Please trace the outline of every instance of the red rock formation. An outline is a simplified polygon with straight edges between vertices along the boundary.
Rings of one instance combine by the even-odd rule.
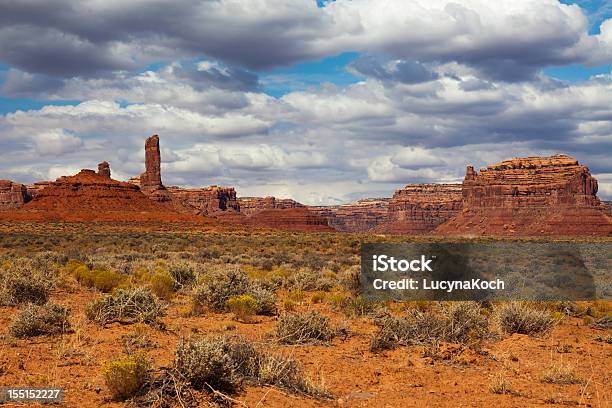
[[[335,206],[327,206],[309,207],[309,209],[327,220],[329,225],[337,231],[346,232],[365,232],[374,228],[386,219],[389,202],[390,198],[373,198],[359,200],[353,203],[346,204]]]
[[[145,172],[140,175],[140,186],[143,191],[151,191],[163,189],[163,185],[161,179],[161,160],[159,142],[159,135],[154,135],[145,140]]]
[[[30,200],[30,196],[25,186],[8,180],[0,180],[0,211],[6,210],[10,210],[22,207],[24,205]]]
[[[373,232],[400,234],[425,234],[429,233],[455,215],[461,210],[461,184],[412,184],[397,190],[389,202],[386,219],[375,228]]]
[[[231,211],[237,212],[240,211],[240,206],[236,197],[236,192],[234,188],[228,187],[211,186],[206,188],[192,189],[184,189],[176,187],[169,187],[168,191],[172,197],[172,201],[175,205],[179,205],[188,211],[198,215],[215,215],[220,212]]]
[[[98,175],[109,178],[111,178],[111,173],[110,166],[108,162],[105,161],[98,164]]]
[[[52,183],[49,181],[40,181],[35,183],[26,185],[27,191],[31,198],[33,198],[37,196],[41,190],[42,190]]]
[[[335,230],[329,226],[326,219],[319,216],[305,207],[297,207],[295,208],[282,208],[264,209],[244,219],[244,224],[257,227],[278,229],[290,231],[315,232],[333,232]]]
[[[305,207],[304,205],[291,199],[281,199],[269,196],[267,197],[242,197],[238,198],[238,201],[240,212],[247,216],[255,214],[265,209],[275,209],[298,208]]]
[[[3,215],[0,219],[54,221],[158,221],[165,222],[194,221],[203,222],[203,218],[176,213],[147,198],[138,187],[128,183],[120,182],[98,174],[92,170],[82,170],[78,175],[67,177],[61,177],[40,190],[32,200],[21,209]]]
[[[511,159],[482,169],[477,175],[469,165],[462,188],[463,208],[461,213],[438,228],[436,232],[442,234],[522,235],[612,235],[612,219],[606,214],[602,204],[597,197],[597,182],[591,175],[587,167],[579,164],[574,158],[563,155],[547,157],[532,157]]]

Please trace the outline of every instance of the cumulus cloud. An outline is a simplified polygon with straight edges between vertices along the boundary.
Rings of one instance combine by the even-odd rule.
[[[493,2],[482,0],[409,0],[359,1],[337,0],[319,9],[314,1],[284,0],[252,0],[246,5],[238,0],[188,1],[178,7],[170,0],[115,2],[54,0],[42,3],[29,0],[9,0],[0,4],[0,60],[26,71],[67,77],[100,75],[105,72],[143,67],[157,59],[186,58],[205,55],[228,63],[253,69],[264,69],[336,54],[347,50],[371,53],[383,53],[398,59],[426,61],[455,61],[476,67],[496,79],[517,80],[532,77],[542,66],[609,61],[612,55],[609,39],[610,20],[603,21],[600,35],[588,35],[588,20],[579,6],[562,4],[555,0],[506,0]],[[418,73],[419,67],[410,63],[402,69],[410,79]]]

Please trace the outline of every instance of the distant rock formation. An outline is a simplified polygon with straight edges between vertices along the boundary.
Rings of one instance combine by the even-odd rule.
[[[304,207],[306,206],[292,199],[281,199],[271,196],[266,197],[242,197],[238,198],[238,203],[240,208],[240,212],[247,216],[255,214],[265,209],[275,209],[298,208]]]
[[[390,198],[372,198],[370,199],[363,199],[352,203],[333,206],[323,206],[309,207],[310,210],[327,220],[329,225],[337,231],[346,232],[365,232],[371,230],[386,220]]]
[[[140,188],[145,192],[164,189],[161,178],[161,159],[159,143],[159,135],[154,135],[146,139],[145,144],[145,172],[140,175]]]
[[[305,207],[296,207],[294,208],[283,208],[263,209],[244,219],[242,223],[252,226],[259,227],[277,229],[290,231],[313,232],[334,232],[335,230],[329,226],[327,220]]]
[[[431,232],[437,227],[456,215],[461,209],[462,203],[461,184],[410,184],[401,189],[397,190],[389,202],[386,218],[373,230],[376,232],[402,234],[426,234]]]
[[[26,187],[21,184],[15,183],[9,180],[0,180],[0,211],[16,209],[25,205],[31,198]]]
[[[109,178],[111,178],[111,172],[109,163],[105,161],[104,161],[98,164],[98,175]]]
[[[612,235],[612,219],[607,215],[603,205],[596,195],[598,187],[596,179],[592,177],[588,168],[579,164],[577,160],[564,154],[548,157],[536,157],[516,158],[482,168],[478,174],[468,165],[462,188],[463,209],[459,214],[437,229],[435,233],[444,234],[513,235]]]
[[[232,211],[236,212],[240,211],[240,207],[239,202],[236,197],[236,192],[234,188],[228,187],[210,186],[210,187],[194,189],[185,189],[177,187],[168,187],[168,191],[171,195],[174,203],[191,212],[198,215],[215,215],[221,212],[228,211]]]
[[[203,222],[203,218],[176,213],[147,198],[138,187],[128,183],[120,182],[99,174],[92,170],[83,170],[74,176],[60,177],[54,182],[47,183],[45,187],[40,189],[30,202],[17,211],[12,212],[8,218],[12,220],[60,221],[147,221],[160,222],[198,221]]]

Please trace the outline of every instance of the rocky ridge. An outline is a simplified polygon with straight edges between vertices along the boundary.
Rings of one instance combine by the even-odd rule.
[[[557,155],[548,157],[531,157],[511,159],[482,168],[478,174],[472,166],[468,166],[462,188],[462,211],[446,223],[437,228],[436,233],[443,234],[514,235],[612,235],[612,220],[606,213],[604,206],[597,197],[598,184],[586,166],[580,165],[576,159],[565,155]]]

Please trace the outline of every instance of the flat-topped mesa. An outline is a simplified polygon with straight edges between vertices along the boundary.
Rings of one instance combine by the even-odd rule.
[[[507,160],[481,169],[479,175],[468,165],[462,189],[463,203],[462,212],[437,229],[435,233],[444,234],[518,235],[612,235],[612,219],[606,212],[604,206],[597,197],[598,184],[586,166],[580,165],[576,159],[565,155],[556,155],[548,157],[530,157]]]
[[[234,212],[240,211],[240,206],[236,196],[236,192],[234,188],[228,187],[211,186],[205,188],[185,189],[177,187],[168,187],[167,191],[171,194],[173,202],[187,209],[191,212],[198,215],[216,215],[221,212],[227,211]]]
[[[98,164],[98,172],[97,174],[104,177],[111,178],[111,172],[109,163],[105,161],[104,161]]]
[[[386,220],[373,230],[376,232],[385,233],[416,234],[424,234],[428,233],[457,214],[461,209],[462,205],[461,184],[410,184],[401,189],[397,190],[389,202]]]
[[[305,207],[306,206],[292,199],[282,199],[270,196],[265,197],[242,197],[238,198],[238,202],[241,214],[248,216],[258,213],[265,209],[276,209],[299,208]]]
[[[0,180],[0,211],[6,210],[10,210],[22,207],[31,199],[27,189],[23,184],[15,183],[9,180]]]
[[[145,172],[140,175],[140,188],[145,192],[164,189],[161,178],[161,159],[159,143],[159,135],[154,135],[146,139],[145,144]]]
[[[598,187],[597,182],[591,175],[589,170],[586,166],[580,165],[576,159],[565,155],[557,155],[549,157],[531,157],[510,159],[481,169],[477,175],[469,165],[463,185],[464,206],[468,208],[475,207],[533,207],[557,205],[581,205],[599,207],[601,204],[596,195]]]
[[[389,198],[369,198],[360,200],[351,203],[333,206],[323,206],[309,207],[309,209],[327,220],[329,225],[337,231],[346,232],[365,232],[370,230],[377,226],[386,219],[388,205],[390,200]]]
[[[264,209],[244,218],[243,223],[251,226],[284,230],[291,231],[314,232],[334,232],[335,230],[329,226],[327,220],[311,211],[306,206],[301,207],[285,208],[268,208]]]

